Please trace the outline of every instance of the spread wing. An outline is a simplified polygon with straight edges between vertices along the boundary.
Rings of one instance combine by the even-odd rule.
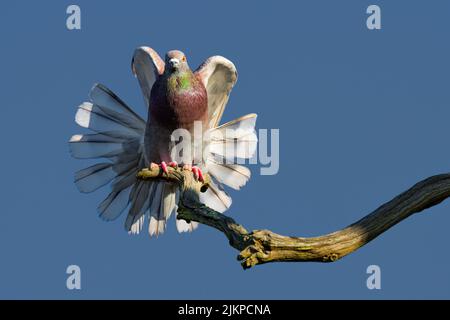
[[[137,77],[144,97],[145,102],[147,107],[149,106],[149,100],[152,87],[154,83],[159,76],[164,73],[165,63],[161,58],[156,51],[149,47],[140,47],[135,50],[132,61],[131,66],[133,74]]]
[[[237,80],[237,71],[233,63],[227,59],[221,56],[212,56],[205,61],[195,72],[199,77],[203,83],[207,91],[208,100],[209,126],[210,128],[217,127],[221,118],[232,89]]]

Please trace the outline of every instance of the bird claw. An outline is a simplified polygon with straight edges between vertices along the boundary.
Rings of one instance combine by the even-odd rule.
[[[188,170],[192,172],[194,177],[197,181],[204,182],[204,176],[202,171],[199,167],[186,164],[184,165],[183,166],[183,170]]]
[[[168,163],[168,167],[169,166],[173,168],[177,168],[178,167],[178,163],[176,161],[172,161]]]
[[[159,168],[161,168],[164,173],[168,174],[168,170],[167,167],[168,169],[166,162],[162,161],[160,165],[157,164],[152,162],[151,164],[150,162],[150,168],[151,170]],[[170,165],[168,166],[171,166],[172,162],[168,164]]]
[[[168,171],[166,162],[162,161],[161,164],[161,169],[162,169],[164,173],[168,174]]]
[[[192,171],[196,180],[203,182],[204,182],[204,177],[202,171],[199,167],[195,166],[193,166],[192,169]]]

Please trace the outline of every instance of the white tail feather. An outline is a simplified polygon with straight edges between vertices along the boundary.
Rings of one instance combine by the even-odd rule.
[[[95,165],[94,165],[76,172],[75,175],[75,183],[79,191],[85,193],[89,193],[94,191],[110,182],[117,175],[112,168],[112,163],[100,163]]]
[[[231,198],[223,189],[220,185],[215,183],[214,178],[210,183],[210,185],[206,192],[200,193],[199,197],[201,202],[207,206],[219,212],[223,212],[227,210],[231,206],[232,202]]]
[[[224,184],[236,190],[238,190],[247,183],[250,178],[251,174],[250,170],[246,167],[241,165],[233,164],[227,164],[223,163],[219,160],[209,157],[206,163],[206,168],[209,174],[216,178],[219,183]]]

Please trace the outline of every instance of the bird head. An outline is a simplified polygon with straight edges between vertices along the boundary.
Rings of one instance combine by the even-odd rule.
[[[171,73],[179,71],[185,71],[190,70],[189,66],[188,66],[186,57],[184,53],[178,50],[172,50],[168,52],[167,52],[165,56],[165,63],[167,67],[166,70],[170,72]]]

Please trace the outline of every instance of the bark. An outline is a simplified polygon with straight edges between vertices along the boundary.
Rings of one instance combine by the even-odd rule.
[[[178,213],[178,218],[201,223],[217,229],[227,237],[231,246],[240,251],[238,258],[245,269],[261,264],[272,262],[304,262],[308,261],[323,262],[333,262],[355,251],[395,225],[413,214],[438,204],[450,196],[450,174],[444,174],[433,176],[419,182],[409,189],[394,198],[363,218],[347,227],[332,233],[316,237],[296,237],[279,235],[268,230],[257,230],[249,232],[231,218],[207,207],[199,201],[199,192],[204,192],[208,186],[210,179],[207,175],[204,182],[196,181],[189,170],[169,168],[168,174],[162,173],[157,169],[153,170],[145,169],[138,174],[139,179],[165,179],[177,183],[181,192]]]

